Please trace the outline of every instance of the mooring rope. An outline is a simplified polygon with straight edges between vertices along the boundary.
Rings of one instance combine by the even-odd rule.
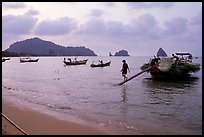
[[[2,116],[5,118],[13,125],[23,133],[26,135],[28,135],[26,132],[19,127],[7,117],[2,113]]]

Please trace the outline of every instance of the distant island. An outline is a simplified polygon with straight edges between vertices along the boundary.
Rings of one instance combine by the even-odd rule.
[[[121,50],[117,52],[116,52],[114,56],[131,56],[127,53],[129,52],[125,50]],[[110,52],[109,55],[109,56],[113,56]]]
[[[4,51],[2,51],[2,56],[23,56],[27,55],[32,56],[97,56],[93,51],[83,46],[77,47],[67,47],[55,44],[55,43],[48,41],[46,41],[36,37],[28,39],[22,41],[16,42],[10,45],[10,47]]]
[[[112,52],[109,52],[109,56],[114,56],[110,53]]]
[[[160,57],[158,56],[163,57],[167,57],[167,55],[165,51],[161,48],[160,47],[157,53],[157,57]]]

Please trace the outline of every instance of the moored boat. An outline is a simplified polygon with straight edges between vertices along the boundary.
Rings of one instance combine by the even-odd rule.
[[[200,64],[192,62],[192,56],[189,52],[189,54],[185,53],[176,53],[176,55],[183,55],[181,56],[187,55],[190,57],[186,58],[181,58],[177,57],[176,59],[171,57],[167,57],[158,59],[156,64],[155,62],[154,64],[154,59],[151,60],[151,62],[147,63],[140,67],[142,71],[143,70],[147,68],[150,67],[151,67],[149,71],[147,71],[151,74],[152,78],[157,79],[170,79],[168,80],[175,79],[183,79],[188,78],[191,74],[192,73],[196,72],[200,70]]]
[[[26,57],[24,58],[20,58],[20,63],[29,62],[38,62],[39,58],[35,59],[31,59],[30,57]]]
[[[111,62],[110,60],[109,62],[96,64],[93,63],[89,66],[94,67],[103,67],[110,66]]]
[[[2,62],[5,62],[6,60],[10,60],[10,58],[8,58],[2,57]]]
[[[64,57],[64,61],[63,61],[65,65],[82,65],[87,63],[88,59],[80,60],[75,60],[77,59],[73,60],[72,60],[69,58],[67,62]]]
[[[3,57],[2,59],[6,60],[10,60],[10,58],[7,58]]]

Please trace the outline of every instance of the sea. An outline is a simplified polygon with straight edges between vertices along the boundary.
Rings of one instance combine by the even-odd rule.
[[[87,65],[68,66],[64,65],[63,60],[68,56],[59,56],[55,57],[32,57],[39,58],[38,62],[19,63],[19,57],[13,57],[5,62],[2,62],[2,96],[8,100],[20,103],[23,105],[28,105],[30,109],[35,109],[44,113],[52,115],[60,119],[66,120],[71,118],[78,119],[103,128],[111,129],[118,132],[118,134],[143,135],[202,135],[202,57],[192,60],[196,63],[201,64],[201,70],[192,74],[191,78],[186,80],[162,81],[158,81],[151,79],[151,75],[147,72],[142,74],[120,86],[115,85],[123,81],[121,73],[122,64],[122,60],[126,60],[131,71],[126,76],[130,77],[141,71],[140,67],[145,63],[148,63],[152,57],[144,56],[132,56],[124,57],[106,56],[78,56],[77,60],[88,59]],[[111,65],[103,68],[91,68],[90,66],[93,62],[97,64],[101,59],[105,63],[111,60]]]

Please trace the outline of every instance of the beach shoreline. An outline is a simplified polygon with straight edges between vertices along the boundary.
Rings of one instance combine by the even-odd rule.
[[[11,135],[16,134],[22,134],[3,117],[3,114],[7,117],[29,135],[103,135],[114,134],[116,133],[111,133],[111,132],[98,126],[94,126],[84,122],[79,123],[78,121],[74,122],[74,120],[65,120],[57,119],[56,117],[34,110],[17,103],[5,101],[3,98],[2,103],[2,134],[7,135],[7,134]]]

